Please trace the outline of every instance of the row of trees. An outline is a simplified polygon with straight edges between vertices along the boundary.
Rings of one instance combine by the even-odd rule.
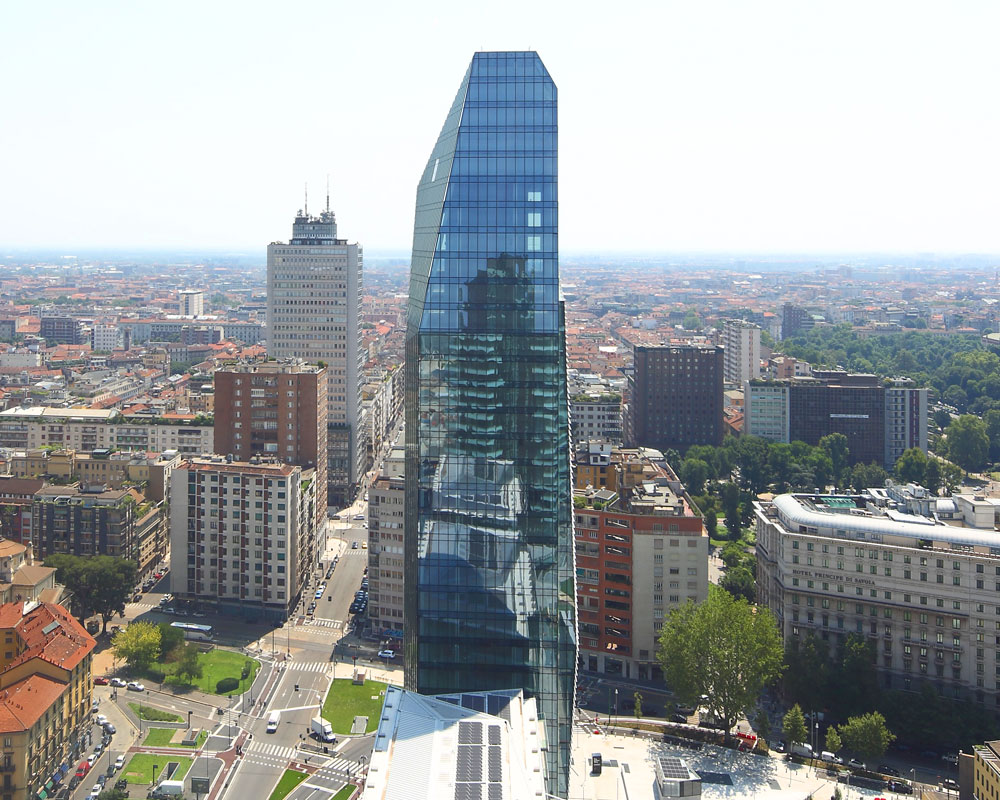
[[[176,662],[173,674],[182,680],[190,680],[202,676],[202,669],[199,659],[199,648],[186,642],[182,631],[165,623],[156,624],[143,621],[135,621],[127,627],[116,632],[112,640],[112,648],[116,657],[126,662],[131,669],[141,673],[147,671],[154,662]]]
[[[848,718],[845,724],[829,726],[825,734],[824,749],[835,754],[839,752],[844,746],[865,759],[880,758],[896,737],[887,726],[885,717],[876,711]],[[803,711],[796,703],[783,717],[783,733],[789,744],[803,744],[809,741],[809,731]]]

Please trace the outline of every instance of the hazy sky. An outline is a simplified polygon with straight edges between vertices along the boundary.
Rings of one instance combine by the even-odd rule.
[[[1000,2],[766,0],[659,2],[422,2],[387,0],[380,2],[73,2],[0,3],[0,248],[206,247],[262,252],[268,241],[287,238],[307,180],[311,209],[320,210],[328,172],[341,234],[373,251],[410,250],[415,185],[474,50],[537,49],[559,88],[561,248],[567,251],[939,251],[1000,253],[1000,87]]]

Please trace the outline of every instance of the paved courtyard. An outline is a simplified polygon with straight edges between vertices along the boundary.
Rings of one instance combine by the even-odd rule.
[[[824,773],[805,766],[787,762],[782,757],[760,756],[709,745],[695,751],[646,738],[589,733],[577,726],[574,737],[569,800],[647,800],[654,797],[654,757],[659,754],[682,757],[702,778],[702,797],[708,800],[734,800],[738,798],[766,800],[803,800],[810,797],[820,800],[829,800],[838,784]],[[896,797],[885,791],[866,790],[839,784],[843,798]],[[597,752],[601,753],[604,764],[601,776],[591,775],[590,757]]]

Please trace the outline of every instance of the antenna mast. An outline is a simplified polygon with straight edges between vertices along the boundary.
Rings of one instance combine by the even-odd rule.
[[[308,184],[306,181],[305,186],[305,201],[304,212],[306,217],[308,217]]]
[[[327,174],[326,179],[326,210],[328,214],[330,210],[330,202],[329,179],[329,174]]]

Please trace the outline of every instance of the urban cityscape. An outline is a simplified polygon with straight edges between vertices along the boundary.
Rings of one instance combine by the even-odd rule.
[[[284,103],[241,37],[199,54],[207,86],[190,85],[207,146],[192,146],[170,123],[140,146],[150,98],[136,96],[134,121],[117,95],[107,131],[126,163],[169,142],[191,158],[191,173],[156,179],[165,194],[145,217],[128,201],[107,220],[108,197],[126,189],[118,163],[97,145],[67,182],[92,181],[94,198],[66,223],[14,196],[31,170],[12,165],[0,223],[0,800],[423,800],[618,800],[622,798],[997,798],[1000,794],[1000,259],[995,222],[978,208],[997,165],[974,132],[954,165],[983,159],[960,193],[931,156],[926,185],[893,186],[864,146],[829,158],[859,158],[872,185],[856,187],[857,210],[828,175],[828,198],[777,198],[772,186],[733,217],[727,202],[658,219],[659,148],[607,159],[615,150],[645,149],[665,117],[598,121],[599,98],[634,97],[623,71],[610,88],[591,78],[612,62],[568,48],[562,33],[598,34],[604,21],[566,22],[551,9],[539,10],[539,40],[510,39],[511,19],[496,23],[508,46],[475,46],[444,1],[420,19],[390,3],[386,40],[402,48],[404,27],[456,40],[412,62],[382,49],[368,75],[338,73],[339,90],[302,71]],[[308,19],[301,49],[325,39],[332,11],[310,3],[297,25],[248,9],[243,19],[210,7],[191,47],[233,20],[247,36],[294,54],[284,35]],[[252,73],[271,116],[228,153],[212,136],[244,99],[241,79],[219,90],[229,53]],[[174,92],[192,67],[116,66],[70,77],[80,108],[149,76]],[[821,18],[787,4],[751,21],[733,2],[716,53],[741,39],[741,19],[763,44]],[[608,31],[672,22],[707,42],[707,12],[641,5],[607,17]],[[323,118],[336,134],[365,140],[356,152],[339,152],[305,133],[286,163],[265,153],[282,129]],[[235,211],[213,213],[231,160],[247,163],[258,149],[262,199],[241,183]],[[911,32],[932,37],[937,23],[983,43],[992,10],[937,19],[916,9]],[[840,30],[867,60],[882,50],[854,27],[862,12],[851,10],[802,38],[821,48]],[[948,77],[996,57],[972,46],[954,50]],[[43,53],[43,19],[28,12],[10,21]],[[396,147],[368,112],[396,102]],[[370,106],[357,104],[362,81],[400,82]],[[835,74],[803,57],[829,84],[830,108],[847,109]],[[151,13],[129,8],[112,32],[156,24]],[[0,139],[30,162],[35,145],[18,130]],[[721,195],[750,175],[707,174]],[[923,56],[915,39],[890,44],[903,61]],[[912,67],[894,97],[910,98],[923,68]],[[344,8],[341,33],[376,16]],[[888,27],[905,19],[881,8],[871,24]],[[773,57],[744,42],[763,74]],[[356,167],[383,147],[387,166]],[[153,48],[183,21],[164,19]],[[32,126],[20,93],[7,102]],[[774,178],[795,185],[794,164]],[[66,44],[70,22],[51,35]]]

